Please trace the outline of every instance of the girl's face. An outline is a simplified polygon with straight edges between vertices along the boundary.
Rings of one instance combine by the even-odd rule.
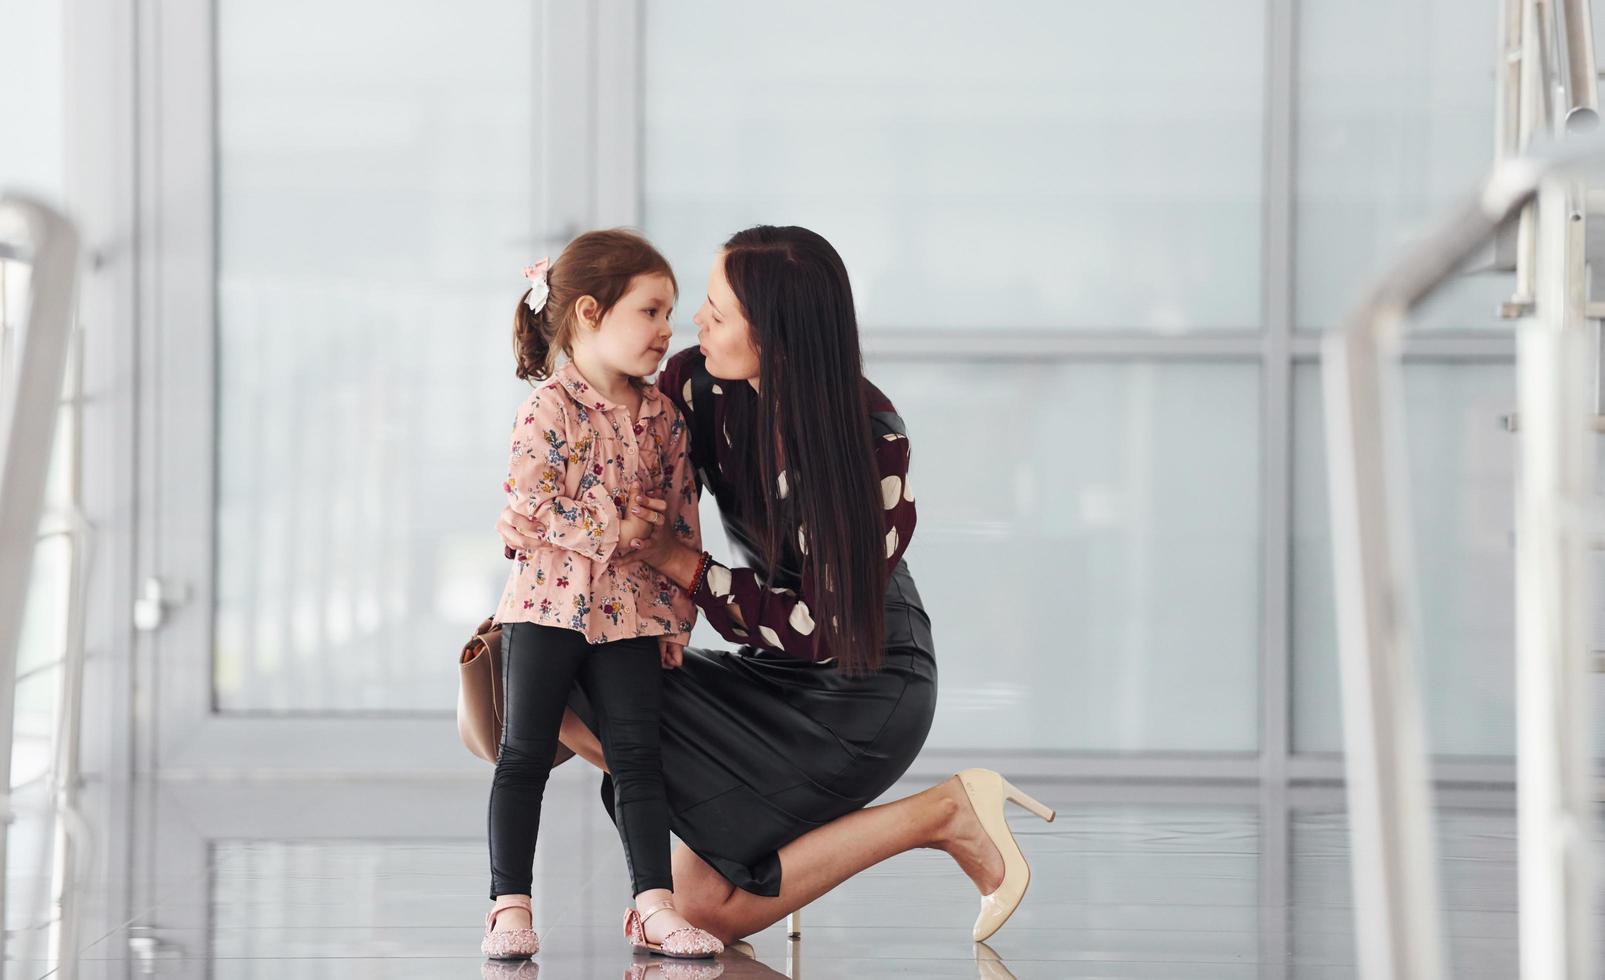
[[[722,251],[714,261],[709,277],[706,299],[692,320],[699,328],[698,339],[706,358],[706,368],[712,376],[727,380],[747,380],[755,383],[759,376],[759,354],[752,340],[752,331],[725,276],[725,256]]]
[[[594,329],[583,321],[579,326],[586,345],[603,366],[620,374],[635,377],[645,377],[654,373],[667,350],[671,337],[669,317],[676,297],[671,280],[659,273],[634,276],[625,293]],[[581,297],[579,311],[584,319],[594,316],[594,299]],[[592,310],[585,310],[586,303],[592,304]]]

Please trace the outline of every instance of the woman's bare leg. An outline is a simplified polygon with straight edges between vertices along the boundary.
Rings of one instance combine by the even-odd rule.
[[[572,709],[565,709],[560,726],[559,741],[579,756],[592,764],[601,771],[608,772],[601,744],[597,737],[578,717]]]
[[[994,890],[1003,882],[1004,859],[986,835],[956,776],[924,791],[887,804],[857,810],[809,832],[782,847],[778,854],[783,869],[781,894],[775,897],[758,896],[735,887],[685,846],[675,850],[673,869],[677,905],[687,919],[728,943],[761,930],[811,902],[854,875],[890,857],[915,848],[937,848],[951,854],[983,895]]]
[[[985,833],[956,776],[933,787],[897,801],[853,811],[782,846],[778,854],[783,869],[781,894],[774,897],[757,896],[736,887],[683,844],[675,849],[671,862],[677,908],[688,920],[728,943],[761,930],[813,901],[856,874],[892,856],[917,848],[938,848],[951,855],[984,895],[1000,886],[1004,872],[1003,857]],[[560,730],[560,741],[600,770],[607,771],[600,742],[571,710],[565,711]]]

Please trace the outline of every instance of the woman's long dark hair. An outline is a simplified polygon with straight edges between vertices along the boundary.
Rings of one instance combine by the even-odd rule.
[[[844,673],[859,674],[879,669],[883,660],[883,602],[887,576],[884,523],[863,380],[862,362],[853,296],[844,263],[834,248],[820,235],[800,227],[758,226],[736,233],[724,246],[724,272],[752,330],[760,356],[760,385],[750,417],[739,400],[726,404],[744,443],[754,449],[759,481],[744,481],[743,513],[764,516],[759,536],[773,582],[781,534],[800,527],[803,579],[812,598],[813,639],[825,641]],[[784,471],[786,496],[779,496],[780,472]],[[754,438],[755,433],[779,436]]]

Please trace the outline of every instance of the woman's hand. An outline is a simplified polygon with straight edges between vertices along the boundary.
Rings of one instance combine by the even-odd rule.
[[[661,662],[664,669],[674,669],[680,667],[683,663],[683,659],[685,646],[666,637],[660,636],[659,641]]]
[[[662,516],[650,510],[645,510],[636,502],[643,498],[643,489],[638,477],[631,480],[627,489],[629,504],[626,515],[621,522],[618,541],[615,553],[619,558],[628,558],[633,561],[639,559],[638,551],[654,534],[658,525],[652,518],[656,517],[661,520]]]
[[[657,534],[658,530],[666,521],[667,502],[647,495],[640,481],[637,477],[629,485],[630,501],[629,512],[621,523],[619,541],[615,554],[618,558],[643,561],[649,564],[670,554],[676,542],[673,533]],[[511,560],[520,552],[529,553],[545,542],[545,525],[524,515],[508,504],[501,513],[496,528],[504,543],[504,555]]]
[[[508,505],[501,513],[497,526],[498,533],[504,542],[504,556],[510,559],[516,558],[518,552],[532,552],[545,540],[545,527],[542,523],[527,517]]]
[[[672,531],[662,529],[666,521],[667,501],[646,495],[638,480],[631,483],[630,514],[629,522],[644,521],[647,533],[626,538],[621,532],[620,547],[628,547],[630,558],[651,565],[658,565],[663,558],[672,553],[678,542]]]

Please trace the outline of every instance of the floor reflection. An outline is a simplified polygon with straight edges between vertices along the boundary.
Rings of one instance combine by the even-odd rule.
[[[899,856],[848,883],[805,909],[801,939],[788,939],[784,921],[733,946],[715,961],[676,961],[634,954],[618,925],[629,899],[624,858],[588,775],[577,768],[553,777],[537,859],[534,907],[543,950],[532,962],[486,962],[476,953],[487,897],[483,783],[473,780],[145,785],[97,801],[98,844],[72,932],[30,932],[23,910],[8,902],[8,978],[378,978],[471,976],[555,980],[620,976],[627,980],[712,978],[961,977],[983,980],[1041,977],[1335,978],[1355,975],[1346,829],[1341,791],[1322,787],[1267,793],[1257,787],[1030,782],[1029,790],[1060,811],[1051,825],[1017,813],[1015,827],[1034,872],[1026,902],[988,945],[968,941],[979,897],[944,854],[922,851]],[[1450,960],[1455,977],[1509,977],[1516,974],[1514,799],[1504,790],[1445,790],[1438,793],[1441,867]],[[51,935],[80,937],[71,957],[49,944]],[[37,893],[37,881],[12,880],[7,897]],[[12,841],[38,840],[37,829],[12,827]]]

